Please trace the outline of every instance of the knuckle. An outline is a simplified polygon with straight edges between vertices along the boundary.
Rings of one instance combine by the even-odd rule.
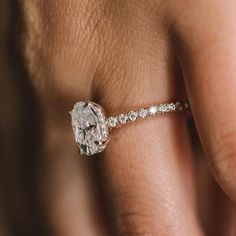
[[[147,236],[156,235],[157,233],[153,228],[155,227],[150,225],[150,223],[146,223],[153,217],[150,215],[146,214],[141,211],[135,210],[127,210],[117,215],[116,224],[118,231],[118,235],[121,236]]]
[[[48,1],[44,2],[23,0],[22,15],[24,23],[24,28],[22,28],[22,47],[27,69],[34,84],[40,92],[44,92],[43,84],[46,82],[48,87],[52,90],[57,92],[60,95],[67,95],[69,90],[71,95],[76,97],[79,91],[75,88],[81,87],[81,81],[85,88],[80,90],[81,94],[89,94],[90,85],[97,67],[101,60],[105,49],[104,43],[105,37],[108,46],[110,41],[110,28],[109,19],[110,15],[104,12],[109,12],[107,1],[64,1]],[[78,78],[78,74],[82,75]]]

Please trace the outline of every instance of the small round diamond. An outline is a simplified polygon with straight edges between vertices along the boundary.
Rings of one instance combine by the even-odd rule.
[[[174,103],[171,103],[165,106],[167,106],[167,111],[171,112],[174,111],[175,111],[176,107]]]
[[[164,105],[162,104],[160,104],[157,109],[158,114],[159,113],[161,113],[165,112],[166,109]]]
[[[128,116],[124,114],[120,114],[122,115],[119,115],[118,119],[121,124],[125,124],[128,120]]]
[[[139,113],[139,117],[143,118],[147,117],[148,113],[148,110],[143,108],[141,109],[140,109],[138,113]]]
[[[101,132],[102,138],[103,138],[107,137],[108,133],[108,128],[106,124],[104,123],[105,124],[101,125]]]
[[[129,119],[129,120],[134,121],[137,119],[138,115],[139,114],[135,111],[131,111],[131,113],[130,111],[128,115]]]
[[[189,107],[189,105],[186,101],[184,104],[184,108],[187,110]]]
[[[110,127],[114,127],[118,124],[118,120],[117,117],[111,117],[108,119],[108,123]]]
[[[183,106],[181,102],[176,102],[175,106],[176,104],[176,109],[179,111],[183,110]]]
[[[157,107],[155,106],[151,106],[150,108],[149,106],[148,112],[149,110],[149,114],[153,116],[154,115],[157,113]]]

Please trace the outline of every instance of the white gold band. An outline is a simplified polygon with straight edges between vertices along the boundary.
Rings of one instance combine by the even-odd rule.
[[[187,102],[173,102],[171,103],[166,103],[157,105],[153,105],[149,107],[136,110],[133,110],[127,113],[123,113],[119,115],[107,118],[107,123],[109,128],[118,128],[124,125],[128,122],[133,122],[139,119],[143,119],[152,116],[161,115],[166,113],[179,112],[184,111],[189,109],[189,103]]]

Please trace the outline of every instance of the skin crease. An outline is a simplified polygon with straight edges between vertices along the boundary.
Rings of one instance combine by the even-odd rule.
[[[44,140],[42,162],[46,172],[41,179],[42,198],[47,207],[48,219],[56,235],[63,236],[86,235],[146,235],[190,235],[194,236],[207,235],[236,235],[234,208],[236,200],[235,172],[236,165],[235,134],[236,124],[233,118],[236,114],[234,106],[236,83],[235,57],[236,21],[234,11],[236,4],[234,0],[224,2],[219,0],[200,1],[164,1],[82,0],[58,1],[21,0],[22,11],[25,24],[22,33],[24,58],[41,105],[44,124]],[[90,100],[101,104],[109,114],[117,114],[151,104],[175,100],[183,100],[187,96],[190,100],[193,116],[211,171],[224,192],[216,185],[207,167],[204,154],[200,153],[189,132],[186,116],[179,114],[174,114],[139,122],[113,132],[110,142],[101,158],[88,160],[78,157],[77,147],[74,143],[68,112],[78,100]]]

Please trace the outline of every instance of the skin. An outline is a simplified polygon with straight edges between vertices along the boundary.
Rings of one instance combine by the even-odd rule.
[[[236,0],[187,0],[166,1],[156,0],[128,0],[84,0],[56,1],[22,0],[22,16],[25,23],[22,32],[23,46],[22,50],[30,77],[40,103],[43,120],[43,130],[42,161],[45,174],[40,178],[42,196],[50,224],[55,234],[61,236],[86,235],[90,236],[105,235],[146,235],[196,236],[205,235],[236,235],[235,205],[236,201],[236,113],[235,105],[236,77],[236,27]],[[189,115],[173,114],[140,122],[113,131],[109,144],[100,158],[88,160],[80,158],[73,138],[68,112],[77,101],[94,101],[103,106],[109,115],[113,115],[157,103],[189,99],[191,105],[193,122],[197,130],[196,135],[189,131]],[[198,143],[199,137],[203,152]]]

